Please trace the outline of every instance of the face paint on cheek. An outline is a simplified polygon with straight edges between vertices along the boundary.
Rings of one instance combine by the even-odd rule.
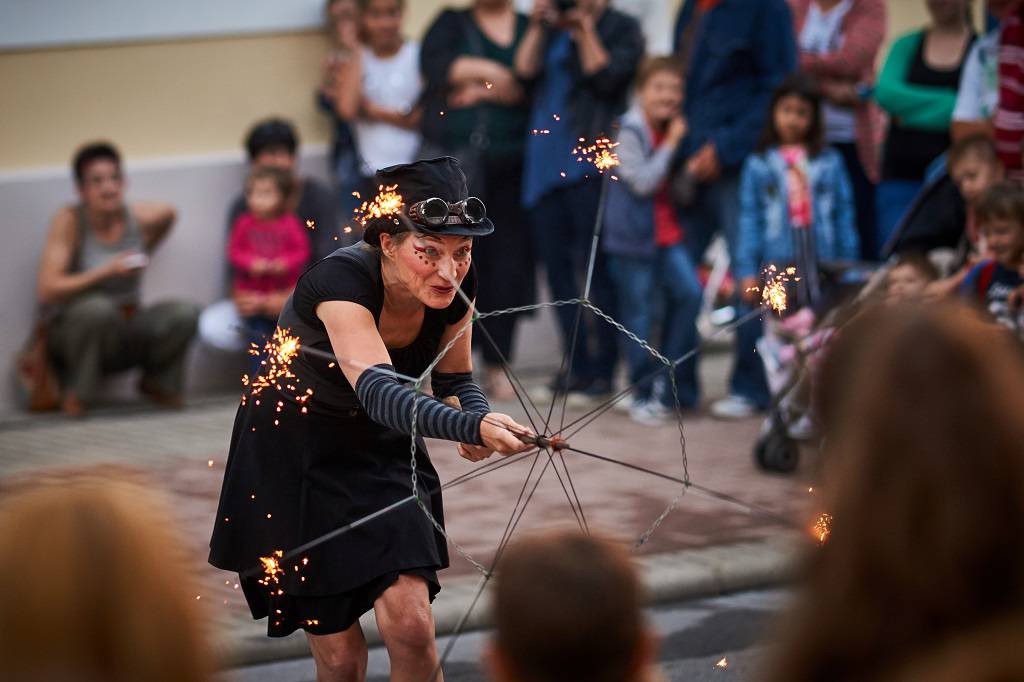
[[[418,260],[425,265],[436,270],[438,266],[438,260],[435,258],[431,258],[426,251],[427,248],[416,245],[414,248],[414,252]]]

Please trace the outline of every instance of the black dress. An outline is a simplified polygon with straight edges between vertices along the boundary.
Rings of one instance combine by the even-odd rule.
[[[246,395],[236,417],[209,557],[213,566],[241,573],[260,566],[260,559],[280,550],[285,552],[411,495],[410,436],[370,421],[336,362],[300,352],[291,365],[295,377],[263,390],[258,396]],[[449,565],[446,541],[415,502],[409,502],[284,564],[277,583],[260,584],[261,575],[240,580],[254,619],[269,616],[268,636],[285,636],[300,628],[319,635],[345,631],[403,573],[419,575],[427,580],[431,601],[440,589],[436,572]],[[279,319],[280,326],[299,338],[303,347],[333,352],[323,324],[314,313],[317,303],[332,300],[352,301],[366,307],[378,323],[384,298],[378,253],[360,244],[339,250],[310,267],[299,280]],[[418,377],[437,355],[444,330],[464,317],[467,308],[458,296],[446,310],[426,309],[419,336],[408,347],[387,350],[398,373]],[[443,509],[438,476],[420,439],[417,443],[418,491],[434,518],[443,525]],[[462,286],[471,299],[476,291],[475,270],[471,268]],[[299,399],[309,388],[314,392],[304,405]]]

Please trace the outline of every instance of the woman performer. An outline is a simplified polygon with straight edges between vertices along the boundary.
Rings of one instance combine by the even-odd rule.
[[[295,377],[274,382],[259,394],[247,396],[237,414],[211,547],[210,564],[226,570],[245,572],[278,550],[286,551],[411,496],[410,441],[412,406],[417,403],[417,489],[425,509],[444,524],[439,479],[419,436],[455,440],[460,456],[476,462],[496,451],[507,456],[528,449],[519,436],[532,434],[505,414],[491,413],[487,400],[472,379],[470,328],[456,340],[431,373],[434,398],[457,397],[462,411],[402,386],[399,376],[418,376],[471,319],[472,309],[458,289],[472,301],[477,284],[470,254],[474,239],[494,230],[481,201],[467,196],[466,179],[455,158],[445,157],[382,169],[375,184],[395,186],[404,199],[401,213],[367,222],[363,243],[338,250],[305,271],[282,312],[278,325],[300,339],[302,347],[328,353],[299,353],[290,367]],[[403,504],[281,566],[283,574],[239,579],[254,619],[268,617],[268,636],[281,638],[300,628],[306,632],[321,681],[364,679],[368,648],[357,619],[372,608],[390,657],[392,680],[426,680],[438,664],[430,602],[440,589],[436,572],[448,566],[447,542],[414,500]]]

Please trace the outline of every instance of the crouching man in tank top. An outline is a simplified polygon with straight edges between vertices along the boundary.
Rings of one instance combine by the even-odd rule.
[[[52,321],[48,338],[48,351],[61,379],[63,411],[72,416],[82,415],[103,376],[139,366],[143,369],[139,390],[158,405],[180,407],[185,353],[195,333],[198,309],[194,303],[171,301],[144,307],[140,305],[140,280],[152,252],[168,233],[176,217],[172,206],[156,203],[125,204],[120,155],[109,143],[95,143],[82,147],[74,157],[73,168],[80,204],[63,208],[53,218],[39,266],[38,298]]]

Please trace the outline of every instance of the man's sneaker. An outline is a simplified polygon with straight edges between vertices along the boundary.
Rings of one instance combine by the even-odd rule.
[[[754,403],[741,396],[735,395],[731,395],[713,403],[710,408],[711,415],[717,419],[732,420],[748,418],[756,415],[760,411]]]
[[[647,400],[649,401],[637,402],[630,411],[630,418],[635,422],[649,426],[658,426],[667,423],[673,416],[673,410],[663,405],[658,400]]]

